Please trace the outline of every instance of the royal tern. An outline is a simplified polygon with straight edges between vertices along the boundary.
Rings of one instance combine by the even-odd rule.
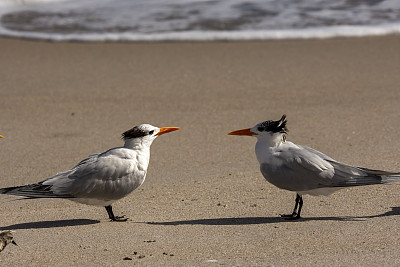
[[[126,221],[128,218],[114,216],[111,204],[116,201],[126,196],[139,187],[143,183],[145,179],[150,158],[150,147],[155,138],[163,134],[180,129],[176,127],[163,127],[159,128],[148,124],[142,124],[131,129],[123,133],[122,137],[125,142],[124,146],[110,149],[102,153],[92,154],[70,170],[55,175],[38,183],[21,186],[0,189],[0,193],[25,197],[30,198],[64,198],[84,204],[100,206],[104,206],[108,212],[109,218],[113,221]]]
[[[308,147],[295,144],[286,140],[288,130],[286,126],[286,115],[283,115],[281,119],[277,121],[269,120],[258,124],[251,128],[239,130],[228,133],[228,135],[253,136],[257,138],[255,149],[256,156],[260,164],[260,170],[266,180],[279,188],[296,192],[295,206],[292,214],[281,216],[290,219],[299,219],[303,203],[302,194],[319,195],[328,195],[339,189],[346,187],[379,184],[396,181],[400,179],[400,173],[375,170],[353,166],[339,162],[324,154],[318,151]]]

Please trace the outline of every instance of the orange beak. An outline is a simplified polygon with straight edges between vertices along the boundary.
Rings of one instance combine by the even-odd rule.
[[[181,129],[178,127],[161,127],[159,132],[155,135],[157,136],[170,132],[175,131]]]
[[[0,138],[2,138],[4,137],[0,135]]]
[[[256,134],[252,132],[251,133],[250,128],[246,128],[248,129],[244,129],[238,130],[228,133],[228,135],[232,135],[247,136],[252,136]]]

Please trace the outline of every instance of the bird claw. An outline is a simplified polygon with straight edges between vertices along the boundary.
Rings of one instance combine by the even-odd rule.
[[[293,214],[282,214],[281,217],[287,220],[296,220],[302,218],[295,212],[291,213]]]
[[[297,220],[301,218],[300,216],[296,216],[294,217],[286,217],[283,219],[288,220]]]
[[[124,214],[123,216],[116,216],[112,218],[111,217],[111,221],[124,222],[128,220],[128,218],[125,218]]]

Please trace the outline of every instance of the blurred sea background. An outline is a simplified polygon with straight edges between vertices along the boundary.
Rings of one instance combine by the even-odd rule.
[[[0,0],[0,36],[38,39],[54,41],[124,41],[222,41],[295,39],[326,38],[383,35],[400,33],[400,0],[236,0],[195,0],[191,1],[175,0]]]

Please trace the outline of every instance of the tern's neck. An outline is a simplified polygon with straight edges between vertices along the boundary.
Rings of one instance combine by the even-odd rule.
[[[134,139],[130,139],[125,141],[124,147],[133,150],[135,154],[135,159],[137,163],[136,167],[140,170],[147,172],[148,164],[149,166],[150,156],[150,148],[152,141],[153,140]]]
[[[284,136],[281,134],[275,134],[271,136],[258,136],[257,139],[258,139],[255,148],[255,152],[259,163],[265,163],[270,161],[272,156],[273,156],[274,152],[284,141]]]
[[[125,142],[124,147],[127,148],[137,150],[149,150],[152,143],[153,140],[151,140],[140,138],[135,138],[133,139],[127,139]]]
[[[257,136],[257,143],[261,143],[259,144],[261,145],[267,148],[267,147],[270,148],[278,147],[280,145],[285,141],[285,137],[283,133],[275,133],[271,135]]]

